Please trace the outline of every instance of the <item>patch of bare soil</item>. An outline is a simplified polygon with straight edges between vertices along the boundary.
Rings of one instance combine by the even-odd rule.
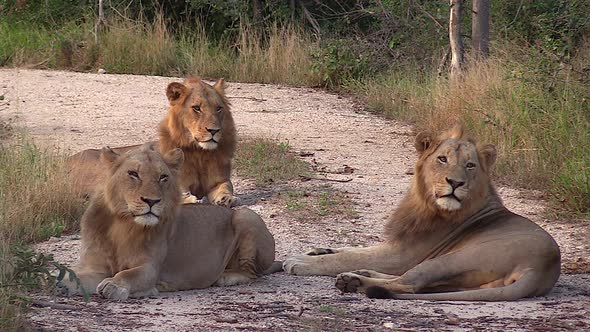
[[[499,192],[508,207],[540,224],[550,232],[561,246],[564,266],[574,266],[566,272],[585,272],[580,274],[563,274],[549,296],[509,303],[458,303],[419,301],[371,300],[356,294],[340,294],[331,277],[296,277],[280,273],[264,277],[249,285],[163,294],[159,297],[116,303],[93,297],[87,305],[77,299],[55,299],[75,306],[69,309],[35,308],[27,315],[31,327],[39,330],[106,331],[143,330],[147,331],[230,330],[316,330],[361,331],[394,330],[398,331],[431,330],[586,330],[590,329],[590,274],[575,267],[590,256],[590,235],[587,221],[543,220],[545,204],[540,193],[501,187]],[[278,260],[305,251],[313,246],[369,245],[380,241],[385,219],[408,188],[411,176],[405,173],[415,162],[411,127],[358,110],[349,99],[308,88],[289,88],[269,85],[232,83],[228,91],[239,133],[243,137],[262,136],[286,141],[330,178],[351,181],[331,183],[333,187],[355,203],[356,214],[337,213],[309,219],[291,217],[285,199],[277,199],[274,190],[257,188],[251,180],[234,178],[238,196],[265,219],[276,240]],[[0,69],[0,95],[6,95],[0,102],[0,120],[10,119],[14,124],[26,127],[37,142],[73,151],[107,145],[116,146],[146,141],[156,138],[156,126],[168,107],[164,89],[173,78],[120,75],[104,75],[46,71]],[[51,240],[39,245],[40,249],[54,254],[58,260],[71,264],[76,262],[80,239],[76,235]],[[289,183],[290,187],[301,188],[325,185],[324,181],[313,180],[303,183]]]

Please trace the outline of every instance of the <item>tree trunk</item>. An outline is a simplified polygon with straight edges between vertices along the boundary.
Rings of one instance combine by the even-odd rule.
[[[252,1],[253,9],[252,7],[253,13],[253,20],[255,24],[261,22],[262,18],[262,5],[260,0],[254,0]]]
[[[295,0],[289,0],[290,11],[291,15],[291,21],[293,22],[295,20],[296,12],[297,1]]]
[[[462,67],[463,63],[463,59],[464,49],[461,34],[461,18],[462,0],[450,0],[450,9],[449,32],[449,36],[451,51],[451,78],[458,76],[461,72]]]
[[[489,24],[490,0],[472,0],[472,44],[473,54],[475,59],[486,59],[489,55]]]
[[[98,19],[95,25],[95,41],[98,45],[99,39],[99,34],[101,33],[102,27],[105,23],[105,18],[104,11],[103,0],[98,0]]]

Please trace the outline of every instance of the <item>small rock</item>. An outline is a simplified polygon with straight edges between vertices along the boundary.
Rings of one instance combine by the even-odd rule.
[[[385,328],[394,329],[395,327],[394,323],[390,322],[387,322],[383,323],[383,325]]]
[[[450,325],[459,325],[460,321],[458,316],[454,314],[449,314],[448,313],[447,318],[444,322],[445,324]]]
[[[97,73],[100,74],[105,74],[106,72],[106,70],[102,68],[98,69]]]

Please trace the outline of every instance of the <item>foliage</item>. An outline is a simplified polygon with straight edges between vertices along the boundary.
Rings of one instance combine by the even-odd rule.
[[[318,73],[321,79],[322,85],[330,89],[335,89],[341,86],[345,83],[351,80],[358,80],[369,74],[369,68],[368,59],[361,54],[356,54],[351,48],[346,46],[347,41],[342,39],[337,39],[331,41],[319,50],[313,56],[313,60],[312,71]]]
[[[498,20],[497,32],[517,37],[521,37],[530,44],[536,45],[558,57],[569,58],[590,24],[590,0],[539,0],[537,1],[499,1],[496,6],[492,6],[492,20]]]

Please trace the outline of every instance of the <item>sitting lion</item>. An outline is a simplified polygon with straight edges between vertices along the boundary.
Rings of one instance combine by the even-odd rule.
[[[234,196],[232,184],[230,180],[231,164],[237,142],[235,125],[230,110],[230,105],[225,95],[225,84],[222,78],[212,86],[194,77],[189,77],[182,83],[175,82],[168,85],[166,93],[170,103],[170,107],[166,116],[159,126],[159,141],[154,142],[162,154],[176,148],[182,149],[186,160],[179,174],[180,189],[183,193],[184,203],[196,203],[198,199],[205,198],[213,204],[231,207],[239,204],[238,198]],[[70,177],[76,189],[84,195],[90,195],[105,178],[103,167],[99,160],[100,149],[88,149],[69,157]],[[123,153],[140,145],[113,148],[116,153]]]
[[[286,259],[283,268],[289,273],[299,275],[322,275],[337,276],[336,287],[345,292],[362,292],[373,298],[441,300],[494,301],[514,300],[547,294],[552,288],[560,276],[560,249],[552,237],[535,223],[506,209],[491,184],[489,174],[496,157],[494,145],[479,145],[464,136],[462,127],[456,127],[436,138],[424,132],[417,136],[415,146],[420,154],[411,188],[391,217],[385,229],[386,241],[379,245],[363,248],[316,249],[304,255]]]
[[[120,155],[108,148],[102,150],[101,157],[108,170],[104,185],[95,192],[81,222],[82,249],[79,264],[74,270],[85,290],[110,299],[122,300],[132,297],[155,295],[160,291],[174,291],[208,287],[212,285],[225,286],[249,282],[264,273],[275,272],[268,269],[272,266],[276,272],[274,239],[259,216],[247,208],[235,210],[212,205],[180,205],[177,178],[184,157],[181,149],[172,149],[163,156],[148,144]],[[80,293],[76,283],[65,281],[62,286],[70,294]]]

